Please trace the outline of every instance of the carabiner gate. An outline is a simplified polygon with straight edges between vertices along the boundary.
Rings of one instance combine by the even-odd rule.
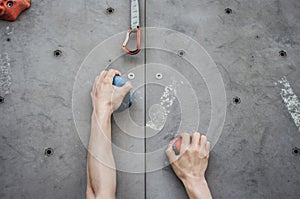
[[[131,55],[134,55],[139,53],[141,49],[140,50],[141,36],[141,31],[139,27],[134,31],[131,29],[128,30],[126,36],[125,40],[122,46],[123,50],[127,53]],[[127,47],[127,45],[129,41],[131,33],[134,33],[132,32],[136,32],[137,36],[136,34],[136,49],[134,50],[129,50]]]

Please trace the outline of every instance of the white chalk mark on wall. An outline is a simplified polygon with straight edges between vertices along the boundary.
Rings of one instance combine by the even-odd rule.
[[[293,119],[295,124],[298,128],[299,132],[300,130],[300,103],[298,98],[295,94],[286,77],[284,76],[279,80],[277,81],[280,86],[281,90],[280,94],[290,114]]]
[[[175,99],[176,99],[176,90],[174,84],[172,85],[166,86],[162,95],[160,98],[160,102],[159,104],[155,104],[150,107],[149,112],[150,122],[149,120],[146,124],[146,126],[151,128],[154,130],[159,131],[163,128],[166,121],[167,117],[170,112],[170,109],[173,104]]]
[[[10,93],[11,81],[11,75],[10,60],[7,53],[3,53],[5,54],[0,54],[0,94],[2,97],[9,94]]]
[[[150,121],[147,122],[146,126],[151,128],[157,131],[159,131],[163,128],[166,121],[167,115],[167,113],[164,107],[159,104],[155,104],[150,107],[149,112]]]
[[[5,34],[8,36],[12,34],[13,34],[14,28],[9,26],[7,26],[6,29]]]

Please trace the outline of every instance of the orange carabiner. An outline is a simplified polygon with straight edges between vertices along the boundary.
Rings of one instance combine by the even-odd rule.
[[[123,50],[127,53],[131,55],[135,55],[139,53],[141,49],[140,50],[141,36],[141,31],[139,27],[135,30],[137,31],[133,31],[132,29],[129,29],[126,35],[125,41],[124,42],[122,46]],[[128,42],[130,38],[131,33],[134,33],[132,32],[136,32],[137,36],[135,37],[137,37],[136,42],[136,49],[134,50],[129,50],[127,47]]]

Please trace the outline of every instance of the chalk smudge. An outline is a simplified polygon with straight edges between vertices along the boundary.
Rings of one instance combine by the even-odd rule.
[[[6,29],[5,34],[8,36],[12,34],[13,34],[14,28],[9,26],[7,26]]]
[[[297,126],[299,131],[300,131],[300,103],[298,98],[295,94],[286,77],[284,76],[280,80],[276,81],[281,85],[281,90],[280,94],[290,114],[293,119],[296,126]]]
[[[5,54],[0,54],[0,94],[2,97],[6,95],[10,94],[11,80],[11,75],[10,60],[7,53],[3,53]]]
[[[149,112],[150,122],[149,120],[146,124],[146,126],[151,128],[154,130],[159,131],[163,128],[166,121],[167,117],[170,112],[170,108],[171,108],[176,98],[176,88],[175,84],[172,85],[166,86],[162,95],[160,98],[160,102],[161,103],[152,105],[150,109],[149,108]]]
[[[150,107],[149,112],[150,121],[147,122],[146,126],[151,128],[157,131],[161,130],[163,127],[165,123],[167,117],[167,113],[164,107],[159,104],[155,104]]]

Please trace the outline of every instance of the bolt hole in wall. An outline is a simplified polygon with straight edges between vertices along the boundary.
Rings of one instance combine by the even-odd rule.
[[[300,148],[296,147],[295,146],[292,150],[292,153],[297,156],[298,155],[300,154]]]
[[[60,50],[55,50],[53,53],[54,56],[56,57],[60,57],[62,55],[62,51]]]
[[[53,149],[49,147],[50,148],[46,148],[44,154],[47,156],[52,156],[54,154],[54,150]]]
[[[184,56],[185,52],[184,50],[178,50],[177,54],[179,54],[177,55],[181,57]]]
[[[232,9],[230,8],[226,8],[225,11],[226,14],[231,14],[232,13]]]
[[[107,15],[108,14],[112,14],[114,12],[114,8],[110,7],[109,6],[106,10]]]
[[[287,52],[283,50],[279,51],[279,56],[284,57],[288,56],[287,55]]]
[[[241,99],[240,98],[236,96],[236,97],[233,98],[233,103],[236,104],[240,104],[241,103]]]
[[[4,103],[4,97],[0,96],[0,104]]]

